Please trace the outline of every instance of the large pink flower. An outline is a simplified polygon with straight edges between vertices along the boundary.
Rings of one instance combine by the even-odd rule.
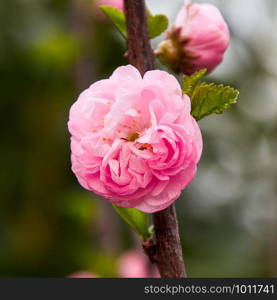
[[[81,94],[76,102],[72,105],[68,124],[71,135],[72,169],[83,187],[102,196],[112,203],[124,207],[134,207],[140,210],[150,213],[164,209],[179,197],[181,190],[187,186],[195,176],[196,168],[202,149],[202,138],[198,125],[190,113],[190,101],[187,95],[183,95],[179,84],[174,77],[166,72],[157,70],[147,72],[142,79],[139,70],[129,65],[117,68],[110,78],[96,82]]]
[[[157,52],[157,53],[164,62],[171,65],[175,70],[187,74],[191,74],[201,69],[205,68],[210,72],[222,61],[223,55],[229,44],[229,32],[228,27],[223,18],[220,12],[214,5],[205,3],[201,4],[191,3],[190,0],[186,0],[176,19],[172,29],[169,31],[167,39],[161,43]]]

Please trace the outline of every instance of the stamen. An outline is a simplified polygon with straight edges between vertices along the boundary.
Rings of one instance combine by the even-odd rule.
[[[137,149],[142,150],[153,150],[153,148],[151,144],[145,143],[144,144],[140,144],[142,145]]]
[[[133,133],[131,133],[128,138],[128,140],[132,142],[136,140],[139,136],[139,133],[135,132]]]

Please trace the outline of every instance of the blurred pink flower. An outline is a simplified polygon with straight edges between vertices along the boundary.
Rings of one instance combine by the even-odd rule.
[[[104,5],[107,6],[111,6],[123,11],[124,9],[124,1],[122,0],[96,0],[97,5],[100,6]]]
[[[68,277],[73,278],[95,278],[100,277],[95,274],[91,272],[85,271],[80,271],[75,273],[74,273],[68,276]]]
[[[147,277],[155,278],[159,278],[160,276],[156,266],[152,264],[149,263],[148,259],[144,253],[137,250],[130,250],[122,255],[119,259],[119,276],[125,278],[149,278]]]
[[[156,53],[164,63],[168,64],[177,71],[187,74],[191,74],[201,69],[205,68],[210,72],[222,61],[223,55],[229,44],[229,32],[228,27],[223,18],[219,10],[212,4],[200,4],[192,3],[188,0],[186,0],[176,19],[172,28],[169,32],[166,40],[162,42],[156,52]]]
[[[99,194],[113,203],[123,207],[134,207],[145,212],[152,213],[163,209],[167,207],[180,196],[180,191],[189,184],[196,174],[196,166],[200,158],[202,150],[202,139],[200,130],[195,120],[190,114],[190,100],[188,96],[183,95],[178,81],[171,75],[164,71],[155,70],[147,72],[142,79],[139,70],[129,65],[117,68],[109,79],[97,81],[81,94],[78,99],[71,107],[68,125],[71,135],[72,169],[81,185],[85,188]]]

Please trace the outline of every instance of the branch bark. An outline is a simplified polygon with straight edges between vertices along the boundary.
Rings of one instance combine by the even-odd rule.
[[[157,212],[153,214],[153,219],[155,231],[156,241],[156,262],[159,270],[162,277],[172,277],[177,278],[182,277],[186,277],[180,238],[179,233],[177,217],[176,213],[175,204],[173,204],[164,210]]]
[[[128,39],[128,50],[127,55],[128,61],[138,69],[142,76],[146,71],[154,69],[154,55],[148,38],[146,17],[144,0],[124,0],[124,8],[126,16]]]
[[[182,251],[179,234],[176,212],[174,204],[171,205],[171,206],[164,210],[153,214],[153,220],[155,229],[156,245],[153,245],[153,241],[148,241],[144,243],[143,247],[151,262],[156,262],[160,273],[161,277],[186,277],[183,260]],[[154,55],[148,38],[146,12],[144,0],[124,0],[124,7],[126,16],[128,39],[128,53],[127,55],[128,61],[138,69],[143,76],[146,71],[154,69]]]

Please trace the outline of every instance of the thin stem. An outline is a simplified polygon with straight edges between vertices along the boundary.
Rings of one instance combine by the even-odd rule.
[[[186,277],[184,266],[176,213],[174,203],[171,206],[164,210],[153,214],[153,220],[155,229],[156,245],[154,245],[152,240],[148,241],[143,244],[143,247],[151,262],[155,262],[157,264],[161,277]],[[126,17],[128,37],[128,51],[127,55],[128,61],[138,69],[142,76],[146,71],[154,69],[154,55],[151,48],[147,32],[147,26],[144,0],[124,0],[124,6]]]

